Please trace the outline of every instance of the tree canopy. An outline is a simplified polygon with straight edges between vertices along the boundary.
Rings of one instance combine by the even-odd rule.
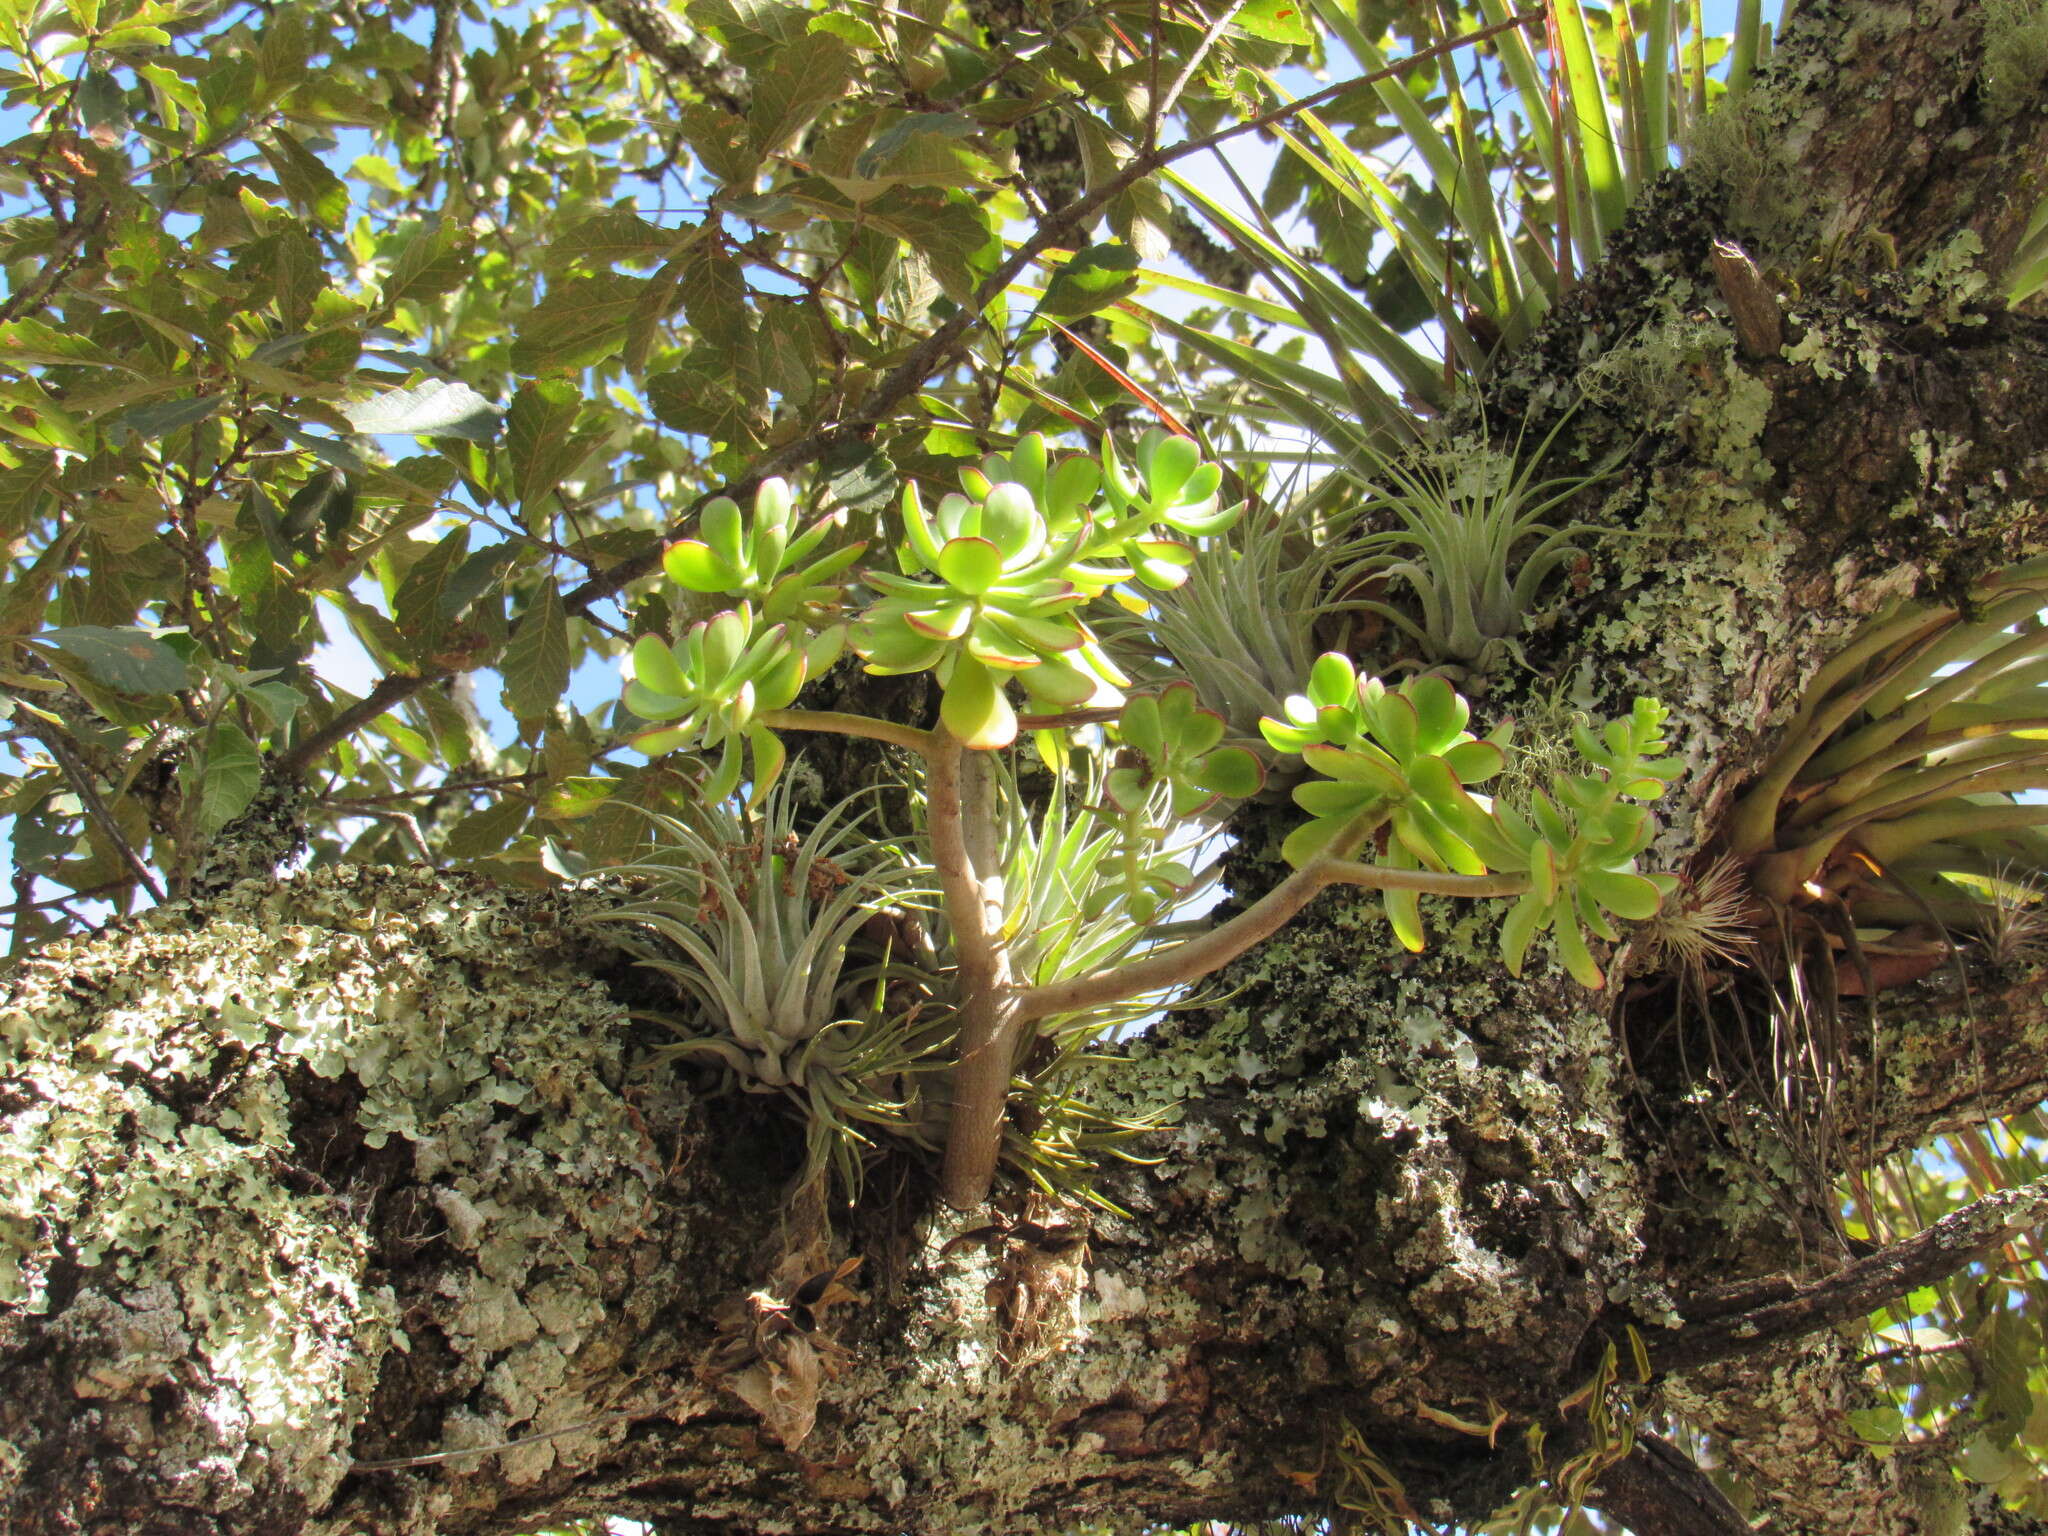
[[[1333,1521],[1363,1530],[1933,1532],[2048,1529],[2042,1121],[2048,558],[2048,10],[2035,0],[1886,6],[1378,0],[708,0],[526,5],[0,0],[0,538],[0,813],[12,818],[12,993],[0,1062],[0,1482],[25,1530],[505,1530],[604,1512],[766,1531]],[[200,1233],[214,1202],[302,1245],[269,1299]],[[231,1477],[194,1492],[202,1377],[236,1384]],[[291,1390],[251,1367],[280,1337],[307,1367]],[[911,1372],[947,1410],[912,1426]]]

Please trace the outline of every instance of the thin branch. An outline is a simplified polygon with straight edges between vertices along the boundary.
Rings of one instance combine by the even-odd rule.
[[[1913,1290],[1939,1282],[1985,1256],[2016,1234],[2038,1227],[2048,1216],[2048,1178],[1990,1194],[1949,1214],[1911,1237],[1851,1263],[1821,1279],[1789,1287],[1789,1293],[1742,1311],[1686,1326],[1672,1340],[1652,1346],[1652,1362],[1660,1372],[1680,1371],[1755,1352],[1766,1345],[1859,1319]]]
[[[284,752],[277,761],[278,770],[286,777],[297,777],[335,745],[404,701],[420,688],[451,674],[437,671],[421,674],[392,673],[384,677],[361,700],[338,713],[325,725],[309,733]]]
[[[36,729],[31,732],[50,752],[81,801],[90,819],[96,823],[113,848],[157,903],[162,904],[166,899],[163,888],[157,883],[147,865],[129,842],[86,769],[57,731]]]
[[[1157,125],[1171,111],[1222,33],[1242,9],[1247,0],[1232,0],[1215,18],[1164,95],[1148,112],[1146,148],[1156,149]]]
[[[755,717],[755,723],[776,730],[797,730],[859,737],[901,747],[929,758],[939,749],[936,733],[892,721],[851,713],[790,708],[764,710]]]
[[[1532,888],[1527,874],[1514,873],[1474,876],[1415,869],[1405,869],[1341,859],[1323,860],[1326,881],[1383,890],[1408,890],[1421,893],[1464,898],[1490,898],[1524,894]]]
[[[1085,1011],[1196,981],[1235,959],[1279,930],[1326,886],[1338,884],[1472,898],[1519,895],[1531,888],[1526,874],[1468,876],[1361,863],[1346,857],[1368,836],[1376,823],[1362,822],[1333,845],[1339,853],[1312,861],[1237,915],[1197,937],[1119,967],[1023,990],[1018,1002],[1025,1019]]]

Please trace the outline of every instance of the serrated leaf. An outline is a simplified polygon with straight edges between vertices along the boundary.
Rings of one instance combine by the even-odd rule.
[[[546,297],[520,322],[509,358],[514,370],[529,374],[574,372],[604,359],[623,342],[628,324],[651,281],[609,272],[568,277],[552,284]]]
[[[858,17],[849,14],[830,12],[810,18],[809,31],[829,33],[856,49],[867,51],[882,51],[886,46],[885,40],[872,25]]]
[[[975,283],[993,253],[992,235],[983,209],[963,194],[950,195],[926,189],[896,188],[859,208],[860,220],[904,242],[923,256],[948,297],[963,303],[971,299]]]
[[[768,154],[785,146],[827,105],[844,94],[852,73],[852,56],[844,43],[828,34],[808,33],[791,39],[776,49],[767,68],[756,75],[748,119],[749,143],[758,154]]]
[[[960,139],[979,131],[981,125],[972,118],[957,112],[925,112],[910,114],[900,119],[879,135],[854,159],[854,175],[864,180],[872,180],[884,174],[892,160],[915,141],[923,138]]]
[[[1232,24],[1247,34],[1262,41],[1307,47],[1314,42],[1314,34],[1306,22],[1301,4],[1296,0],[1251,0],[1233,15]]]
[[[746,120],[703,103],[692,103],[681,108],[676,115],[677,126],[703,168],[721,181],[733,187],[744,188],[752,185],[762,158],[750,145]]]
[[[755,413],[737,396],[729,377],[720,377],[698,362],[693,353],[682,368],[654,376],[645,382],[646,397],[658,421],[679,431],[703,436],[715,442],[750,448],[760,441]]]
[[[343,414],[356,432],[368,436],[445,436],[487,444],[495,437],[499,422],[499,410],[467,385],[456,381],[429,380],[421,384],[392,390],[343,408]]]
[[[1065,321],[1084,317],[1134,292],[1139,285],[1137,252],[1125,244],[1099,244],[1080,251],[1056,269],[1039,304],[1040,312]]]
[[[543,579],[505,648],[499,664],[504,681],[503,697],[506,709],[519,720],[526,721],[548,717],[567,690],[570,672],[570,652],[567,618],[554,577]]]
[[[199,804],[196,827],[202,837],[212,837],[245,812],[262,784],[262,755],[252,740],[233,722],[222,718],[212,728],[198,784]]]
[[[228,401],[225,395],[213,394],[131,407],[101,421],[101,431],[109,445],[119,447],[132,440],[152,441],[199,423],[218,413]]]
[[[187,665],[177,652],[142,629],[86,625],[44,631],[33,637],[39,643],[52,646],[77,662],[93,681],[121,693],[140,694],[172,693],[186,687]]]
[[[339,229],[347,214],[349,200],[346,185],[289,131],[281,128],[275,131],[275,143],[257,145],[287,198],[308,213],[317,225],[330,230]]]
[[[467,254],[449,223],[422,220],[404,237],[381,288],[382,307],[387,314],[403,301],[425,303],[444,295],[460,285],[471,272]]]
[[[525,802],[508,797],[474,811],[449,830],[445,846],[449,856],[458,859],[476,859],[498,852],[509,844],[526,821],[530,808]]]
[[[549,266],[556,270],[578,260],[603,268],[619,262],[649,262],[664,259],[692,232],[689,228],[678,230],[656,227],[636,213],[625,209],[611,209],[578,222],[551,243],[546,254]]]
[[[506,448],[513,472],[513,491],[523,511],[546,496],[581,463],[595,445],[592,435],[573,432],[583,404],[580,387],[568,380],[547,379],[528,382],[520,387],[506,415]]]
[[[697,336],[714,349],[729,354],[748,346],[753,328],[747,306],[747,287],[740,264],[721,244],[705,240],[687,257],[679,287],[684,311]]]
[[[419,555],[399,585],[392,602],[392,621],[414,661],[430,661],[449,622],[441,610],[444,592],[467,556],[468,529],[457,528],[428,550]]]

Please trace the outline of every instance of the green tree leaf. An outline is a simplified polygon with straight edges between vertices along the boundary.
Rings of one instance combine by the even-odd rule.
[[[391,390],[343,410],[354,431],[369,436],[400,435],[454,437],[487,444],[497,435],[499,411],[466,384],[432,379],[418,385]]]
[[[213,725],[195,786],[200,801],[195,827],[201,837],[212,837],[244,813],[262,784],[263,758],[255,743],[233,722],[222,718]]]
[[[556,282],[519,327],[511,352],[512,367],[526,374],[569,373],[591,365],[610,355],[624,340],[629,319],[648,288],[649,280],[613,273],[569,277]]]
[[[521,722],[546,719],[567,690],[570,673],[570,649],[566,615],[554,577],[544,577],[507,643],[499,664],[504,679],[503,700],[508,711]]]
[[[178,691],[187,685],[186,661],[174,650],[142,629],[85,625],[44,631],[33,638],[41,644],[52,646],[77,662],[92,680],[119,692],[134,694],[160,694]]]

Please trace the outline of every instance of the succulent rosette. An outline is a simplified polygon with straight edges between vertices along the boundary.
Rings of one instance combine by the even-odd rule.
[[[1031,487],[1020,481],[990,482],[982,496],[948,494],[928,515],[914,486],[906,486],[902,507],[906,539],[899,556],[903,574],[870,570],[862,578],[880,595],[854,628],[852,643],[874,673],[888,674],[935,670],[944,688],[941,715],[949,730],[973,748],[1004,746],[1016,736],[1016,716],[1002,685],[1014,676],[1033,701],[1051,710],[1121,703],[1125,678],[1075,611],[1101,588],[1075,582],[1066,568],[1084,548],[1090,527],[1084,515],[1056,532]],[[1050,503],[1062,514],[1072,503],[1061,499]]]
[[[1315,818],[1290,834],[1282,853],[1300,868],[1364,815],[1382,818],[1390,831],[1381,863],[1468,875],[1524,874],[1530,883],[1504,920],[1499,944],[1510,972],[1519,976],[1528,945],[1538,932],[1550,931],[1566,969],[1583,984],[1598,988],[1604,980],[1587,944],[1587,934],[1612,942],[1619,936],[1610,916],[1637,921],[1652,916],[1675,883],[1670,876],[1638,873],[1635,861],[1656,834],[1654,817],[1639,801],[1655,799],[1683,765],[1662,759],[1664,710],[1652,700],[1638,700],[1629,719],[1609,722],[1598,735],[1582,724],[1574,729],[1574,741],[1593,774],[1555,773],[1550,792],[1532,791],[1527,814],[1502,801],[1473,796],[1467,788],[1496,776],[1505,762],[1500,746],[1467,733],[1468,706],[1442,678],[1426,675],[1390,689],[1375,678],[1360,678],[1348,657],[1329,652],[1315,662],[1306,693],[1288,698],[1281,719],[1260,722],[1268,743],[1298,755],[1325,778],[1297,786],[1294,801]],[[1387,890],[1382,899],[1399,941],[1414,951],[1424,944],[1418,897],[1414,891]]]
[[[1158,693],[1135,696],[1124,706],[1116,725],[1122,749],[1104,778],[1103,792],[1121,837],[1121,884],[1105,888],[1105,895],[1120,894],[1133,921],[1150,922],[1161,906],[1181,894],[1195,878],[1190,867],[1176,858],[1158,856],[1156,851],[1185,836],[1188,824],[1223,798],[1243,798],[1258,792],[1266,781],[1263,765],[1249,749],[1223,743],[1226,726],[1219,713],[1199,707],[1193,686],[1179,681]]]
[[[741,776],[740,744],[742,740],[755,752],[755,794],[763,793],[781,769],[786,753],[773,733],[755,721],[758,714],[792,704],[807,678],[831,665],[844,648],[845,626],[832,626],[798,644],[786,623],[765,624],[744,601],[738,607],[691,626],[681,639],[671,643],[655,635],[641,635],[629,655],[625,705],[646,720],[669,722],[635,736],[634,745],[651,757],[695,746],[722,747],[720,762],[704,792],[714,802],[732,794]]]
[[[1392,690],[1377,678],[1359,676],[1350,658],[1334,652],[1321,655],[1311,670],[1306,693],[1286,699],[1281,720],[1263,719],[1260,729],[1274,749],[1297,754],[1325,778],[1297,785],[1292,798],[1314,818],[1292,832],[1283,845],[1283,856],[1297,868],[1316,856],[1363,814],[1384,814],[1391,829],[1383,861],[1393,867],[1480,875],[1488,868],[1469,840],[1465,812],[1476,805],[1465,788],[1496,776],[1506,764],[1501,747],[1466,731],[1470,707],[1440,676],[1414,677]],[[1423,937],[1416,892],[1390,889],[1383,894],[1387,916],[1401,942],[1413,951],[1422,948]]]
[[[749,599],[767,623],[787,622],[834,603],[840,590],[835,580],[865,551],[865,543],[854,543],[812,558],[842,520],[838,515],[822,518],[792,537],[794,502],[787,482],[771,477],[758,488],[751,518],[744,517],[735,501],[723,496],[709,502],[699,516],[698,538],[679,541],[664,551],[663,567],[669,578],[692,591]]]

